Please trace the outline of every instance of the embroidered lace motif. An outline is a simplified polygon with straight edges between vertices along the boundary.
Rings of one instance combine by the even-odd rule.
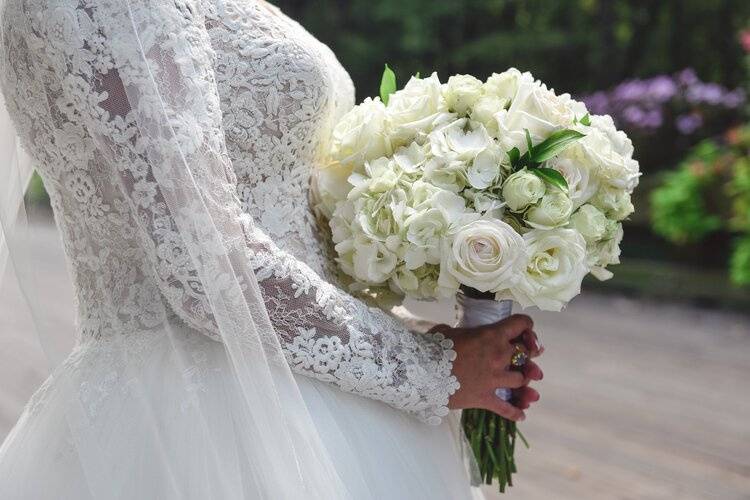
[[[0,78],[9,110],[24,144],[37,163],[50,196],[75,284],[81,342],[96,342],[113,335],[129,335],[137,343],[140,333],[158,330],[166,321],[164,304],[187,325],[215,339],[217,328],[196,270],[174,224],[179,214],[170,213],[157,181],[159,165],[150,159],[166,139],[142,134],[135,126],[126,90],[127,84],[149,75],[128,56],[139,50],[159,56],[158,76],[174,86],[175,97],[166,99],[171,124],[182,147],[193,155],[220,150],[233,172],[200,172],[201,202],[215,204],[226,221],[243,228],[242,234],[227,234],[225,244],[241,249],[253,263],[266,305],[290,366],[296,372],[335,384],[346,391],[377,399],[435,424],[447,413],[447,400],[459,385],[452,375],[453,343],[439,335],[416,335],[383,311],[371,308],[337,287],[325,244],[320,241],[307,197],[311,169],[322,162],[333,123],[353,105],[353,84],[330,50],[271,5],[255,0],[131,0],[130,14],[143,21],[142,32],[147,34],[138,48],[129,33],[126,2],[107,0],[7,0],[3,14],[4,34]]]

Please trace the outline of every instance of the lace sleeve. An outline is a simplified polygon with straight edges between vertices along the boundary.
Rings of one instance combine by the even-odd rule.
[[[372,308],[324,280],[306,265],[278,248],[257,229],[250,243],[254,267],[269,313],[282,340],[285,353],[294,371],[338,385],[341,389],[385,402],[395,407],[415,414],[427,423],[438,424],[448,412],[448,398],[460,386],[451,372],[454,354],[451,341],[439,334],[420,334],[408,331],[398,320],[378,309]]]
[[[80,0],[73,14],[84,40],[74,43],[60,71],[64,87],[79,98],[89,132],[103,151],[138,222],[144,248],[161,291],[175,313],[192,327],[217,340],[219,333],[191,254],[180,235],[179,218],[191,220],[194,241],[200,241],[200,225],[183,214],[174,212],[164,200],[161,171],[171,160],[165,152],[177,149],[190,157],[190,164],[206,165],[194,174],[201,200],[183,200],[180,204],[187,212],[195,202],[208,207],[216,220],[226,222],[218,230],[224,240],[221,244],[243,254],[252,263],[270,317],[290,365],[296,372],[335,384],[343,390],[376,399],[413,414],[429,423],[438,423],[448,411],[446,402],[459,385],[451,372],[454,353],[451,342],[439,334],[424,335],[412,333],[388,314],[370,307],[323,280],[305,264],[278,249],[259,229],[253,227],[251,217],[243,212],[236,191],[236,179],[226,149],[214,70],[214,54],[198,3],[188,0],[139,0],[120,7],[109,0]],[[161,134],[162,127],[145,134],[132,117],[133,82],[155,79],[169,87],[170,95],[139,95],[138,106],[160,106],[169,118],[168,133]],[[136,41],[129,36],[132,21],[140,24],[139,31],[148,35]]]

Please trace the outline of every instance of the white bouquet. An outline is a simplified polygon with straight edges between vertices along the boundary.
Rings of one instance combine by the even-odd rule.
[[[615,128],[610,116],[589,116],[584,105],[566,94],[558,95],[530,75],[511,69],[482,81],[468,75],[455,75],[442,85],[435,73],[427,78],[412,77],[401,91],[383,91],[381,98],[367,99],[344,116],[334,130],[330,165],[316,173],[317,210],[328,220],[341,271],[352,278],[354,290],[375,295],[393,294],[423,299],[455,296],[461,286],[493,294],[498,299],[514,299],[522,306],[559,311],[579,292],[583,276],[590,273],[602,280],[612,276],[606,267],[619,262],[622,220],[634,211],[629,197],[638,181],[639,170],[630,139]]]
[[[455,75],[442,84],[435,73],[427,78],[412,77],[403,89],[396,91],[395,76],[386,65],[379,98],[367,98],[343,117],[333,132],[330,165],[317,172],[314,190],[317,210],[329,224],[339,267],[350,278],[353,291],[379,297],[430,299],[455,296],[460,290],[500,300],[513,299],[523,306],[558,311],[580,292],[582,279],[589,273],[602,280],[612,276],[606,267],[619,262],[622,221],[634,211],[630,198],[640,175],[632,144],[624,133],[616,129],[610,116],[590,116],[584,104],[565,94],[557,95],[530,74],[511,69],[482,81],[469,75]],[[500,476],[501,490],[513,471],[512,449],[516,428],[497,416],[496,427],[505,426],[498,446],[510,447],[510,458],[499,465],[475,448],[484,477]],[[475,421],[486,422],[478,429],[464,411],[464,426],[470,437],[489,433],[489,418],[474,410]]]

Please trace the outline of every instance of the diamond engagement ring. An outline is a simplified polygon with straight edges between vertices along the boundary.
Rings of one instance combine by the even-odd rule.
[[[514,344],[515,351],[511,357],[510,363],[512,367],[518,368],[523,367],[526,363],[528,359],[528,354],[524,350],[521,344]]]

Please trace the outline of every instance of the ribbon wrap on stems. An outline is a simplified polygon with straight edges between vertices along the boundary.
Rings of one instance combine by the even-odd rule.
[[[504,493],[506,486],[512,486],[512,475],[517,471],[514,456],[515,445],[517,437],[524,438],[517,430],[515,423],[486,410],[472,409],[462,411],[461,425],[478,468],[479,483],[491,484],[494,479],[498,481],[499,490]],[[465,290],[457,296],[457,307],[458,319],[455,327],[470,328],[495,323],[509,317],[512,312],[513,302],[508,300],[498,301],[494,300],[494,294],[483,294],[474,290]],[[511,401],[512,393],[508,388],[496,388],[496,396],[506,401]]]

